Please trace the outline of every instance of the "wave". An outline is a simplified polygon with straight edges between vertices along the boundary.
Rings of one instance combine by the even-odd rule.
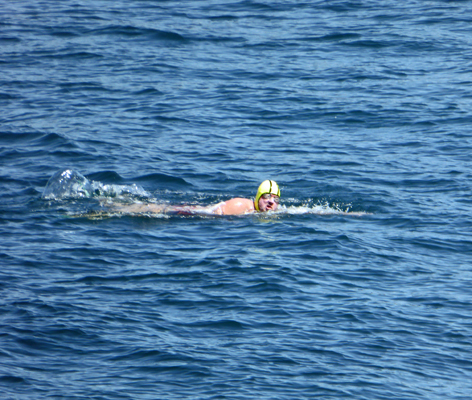
[[[147,37],[148,39],[152,39],[168,41],[185,42],[186,38],[179,34],[175,32],[171,31],[165,31],[156,29],[131,26],[112,25],[102,28],[96,29],[89,31],[89,34],[100,35],[114,35],[131,38],[136,37]]]

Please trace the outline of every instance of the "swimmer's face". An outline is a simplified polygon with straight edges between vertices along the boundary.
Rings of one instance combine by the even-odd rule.
[[[260,212],[275,211],[278,207],[279,202],[280,198],[278,196],[270,194],[265,194],[260,197],[258,204]]]

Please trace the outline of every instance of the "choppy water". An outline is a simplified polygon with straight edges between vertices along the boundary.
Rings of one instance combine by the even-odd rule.
[[[0,26],[0,391],[5,399],[468,399],[472,398],[472,289],[471,193],[472,141],[472,10],[470,1],[112,1],[45,1],[2,2]],[[281,184],[283,213],[229,217],[102,214],[104,201],[158,201],[176,204],[211,204],[235,196],[252,197],[260,181],[269,177]],[[67,168],[82,173],[98,192],[82,196],[47,196],[46,184],[52,175]]]

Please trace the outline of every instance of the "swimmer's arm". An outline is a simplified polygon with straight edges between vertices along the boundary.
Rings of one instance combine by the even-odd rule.
[[[155,204],[146,204],[136,203],[136,204],[117,206],[114,207],[114,211],[115,210],[122,213],[129,214],[152,213],[163,213],[167,206]]]

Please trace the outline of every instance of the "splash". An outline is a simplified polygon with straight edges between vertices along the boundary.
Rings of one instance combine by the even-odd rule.
[[[121,185],[105,184],[88,179],[76,171],[70,169],[66,169],[57,172],[50,178],[43,193],[42,198],[50,200],[75,199],[97,197],[116,197],[127,196],[150,197],[150,194],[141,187],[135,184],[129,185]]]
[[[278,213],[294,215],[312,214],[323,215],[338,215],[359,216],[370,215],[370,213],[364,212],[355,212],[349,211],[349,207],[343,210],[337,206],[330,206],[328,203],[323,205],[305,206],[288,206],[290,207],[282,206],[275,212]]]

